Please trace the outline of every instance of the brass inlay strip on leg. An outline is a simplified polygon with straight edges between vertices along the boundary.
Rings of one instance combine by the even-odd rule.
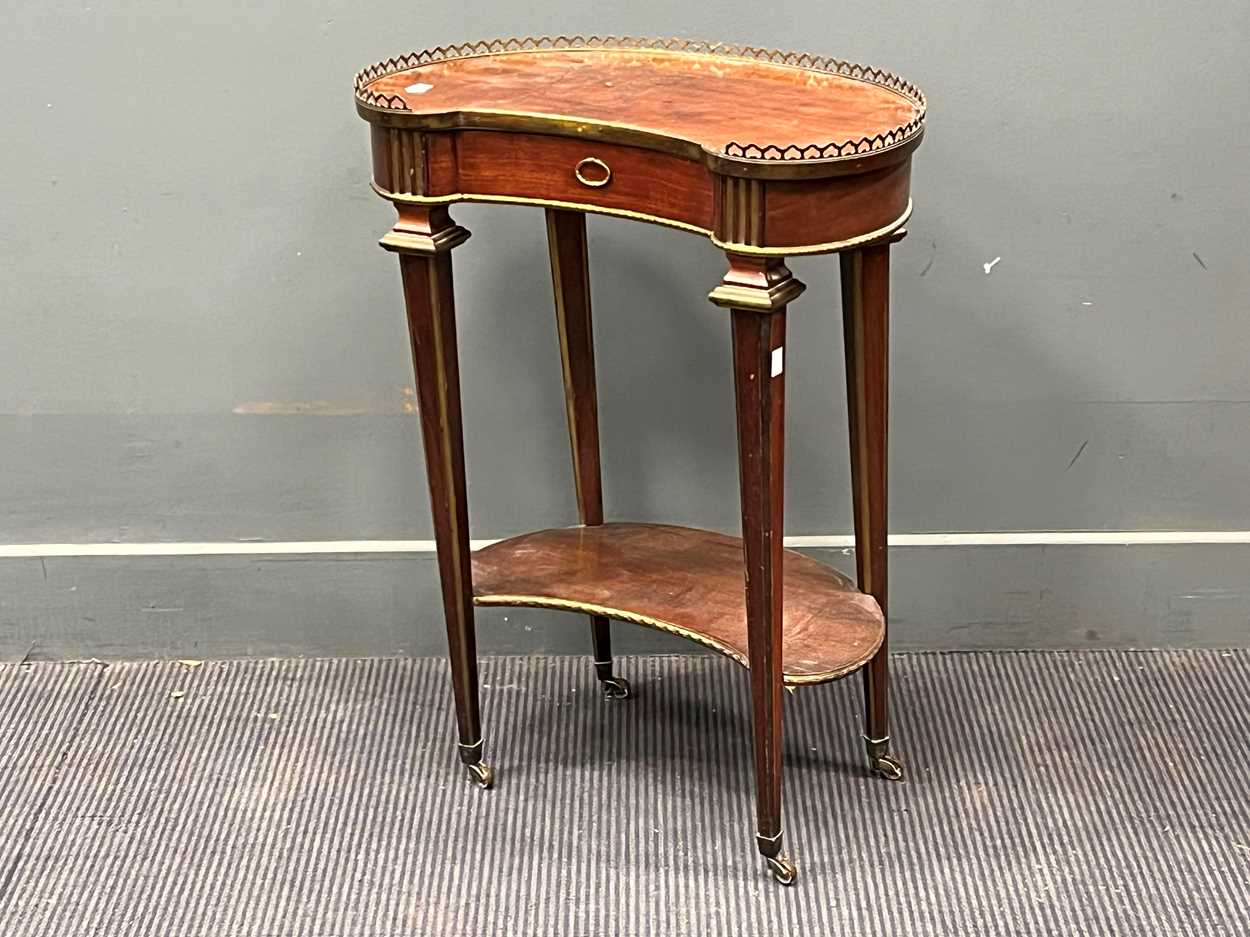
[[[567,311],[563,287],[563,270],[560,263],[557,225],[549,208],[547,214],[548,238],[556,313],[567,421],[579,518],[585,523],[585,507],[578,441],[579,436],[575,402],[572,369],[567,333]]]
[[[458,526],[459,507],[453,474],[452,443],[448,412],[448,393],[442,319],[443,309],[440,271],[438,267],[441,262],[450,265],[450,259],[431,258],[424,261],[427,265],[435,349],[436,383],[442,444],[444,482],[448,503],[450,546],[453,580],[460,593],[455,600],[455,625],[462,635],[468,627],[464,617],[463,592],[471,589],[471,583],[465,579],[461,556],[461,532]]]
[[[870,501],[869,460],[864,339],[863,292],[863,252],[856,251],[851,257],[852,287],[851,317],[854,346],[853,356],[857,434],[855,458],[858,466],[857,491],[860,503],[857,521],[857,540],[856,545],[860,575],[859,589],[862,593],[873,594],[871,514],[873,506]]]
[[[593,328],[591,320],[588,242],[588,237],[583,214],[579,234],[581,261],[582,267],[581,272],[586,305],[585,314],[586,338],[589,346],[588,350],[591,363],[589,378],[591,382],[595,403],[594,423],[592,429],[595,434],[597,450],[600,446],[598,434],[597,389],[595,383],[593,336]],[[580,460],[575,439],[571,439],[577,459],[574,466],[577,473],[577,491],[578,507],[583,523],[586,522],[584,495],[581,480]],[[602,518],[602,496],[600,492],[600,504],[598,508],[598,517]],[[600,472],[599,488],[602,492],[601,470],[596,470]],[[570,400],[570,407],[575,402]],[[571,432],[574,424],[570,423]],[[566,345],[564,353],[568,353]]]

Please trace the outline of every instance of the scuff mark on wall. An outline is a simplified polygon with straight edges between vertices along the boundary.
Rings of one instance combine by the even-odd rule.
[[[1085,450],[1089,443],[1089,439],[1086,439],[1080,446],[1066,467],[1065,472],[1073,467]]]
[[[418,413],[414,387],[401,387],[398,400],[390,397],[358,401],[334,401],[322,400],[300,401],[264,401],[242,402],[234,406],[230,412],[240,415],[350,416],[375,415],[406,415]]]
[[[919,273],[919,277],[923,278],[928,273],[935,261],[937,254],[937,244],[935,239],[931,243],[931,253],[927,262]]]

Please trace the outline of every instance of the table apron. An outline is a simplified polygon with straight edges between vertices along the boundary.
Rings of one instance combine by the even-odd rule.
[[[793,255],[844,250],[890,236],[910,215],[910,159],[862,173],[810,179],[757,179],[718,174],[702,161],[639,147],[549,135],[485,130],[426,131],[373,126],[374,189],[396,203],[437,204],[472,201],[541,205],[624,217],[671,226],[709,237],[718,247],[736,253]]]

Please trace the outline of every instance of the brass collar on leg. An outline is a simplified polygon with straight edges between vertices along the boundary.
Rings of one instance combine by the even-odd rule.
[[[749,309],[762,312],[770,312],[782,308],[804,291],[805,285],[794,276],[781,258],[742,255],[729,253],[730,268],[719,285],[710,292],[708,297],[711,302],[721,307]]]
[[[463,755],[476,755],[475,760],[480,757],[484,743],[484,738],[479,738],[476,742],[467,744],[465,743],[458,743],[458,747]]]
[[[432,256],[448,251],[470,238],[470,232],[453,221],[445,205],[411,205],[396,203],[399,217],[393,228],[378,241],[382,247],[392,252]]]

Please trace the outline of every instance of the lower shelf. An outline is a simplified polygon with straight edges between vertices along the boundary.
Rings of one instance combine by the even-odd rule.
[[[710,531],[664,525],[615,523],[600,526],[542,530],[501,541],[473,553],[474,602],[482,606],[523,606],[562,609],[609,617],[675,633],[725,654],[744,665],[748,664],[742,540]],[[833,568],[788,549],[784,553],[784,617],[782,647],[784,683],[793,685],[825,682],[846,675],[868,661],[884,639],[884,619],[876,602]]]

